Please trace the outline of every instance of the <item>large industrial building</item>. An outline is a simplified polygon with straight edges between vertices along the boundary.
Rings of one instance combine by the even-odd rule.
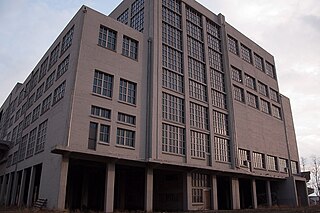
[[[306,183],[300,172],[298,151],[289,99],[279,92],[276,68],[273,56],[226,22],[222,14],[216,15],[194,0],[124,0],[108,17],[83,5],[53,43],[23,83],[17,83],[0,109],[0,203],[6,205],[31,206],[38,198],[47,199],[47,207],[51,209],[93,210],[109,212],[127,210],[164,211],[239,209],[278,206],[299,206],[308,205]]]

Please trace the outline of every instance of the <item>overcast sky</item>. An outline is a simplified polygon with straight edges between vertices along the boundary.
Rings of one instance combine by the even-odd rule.
[[[272,54],[275,58],[279,84],[281,93],[289,97],[291,101],[300,156],[307,157],[314,155],[320,156],[320,101],[319,97],[320,87],[320,0],[210,0],[199,0],[200,3],[207,7],[216,14],[221,13],[225,16],[227,22]],[[9,93],[17,82],[23,82],[55,39],[81,6],[84,4],[105,14],[109,14],[121,1],[116,0],[0,0],[0,104],[2,104]]]

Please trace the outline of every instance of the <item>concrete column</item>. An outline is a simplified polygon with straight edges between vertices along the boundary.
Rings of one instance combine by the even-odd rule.
[[[267,196],[266,194],[267,198],[267,203],[270,208],[272,205],[272,201],[271,186],[270,181],[266,181],[266,190]]]
[[[22,170],[22,175],[20,187],[18,199],[18,201],[17,205],[20,206],[23,204],[23,195],[25,187],[26,177],[27,172],[26,170]]]
[[[115,176],[115,166],[114,162],[108,162],[106,166],[106,170],[105,189],[105,205],[104,210],[106,213],[115,211],[114,210],[114,194]]]
[[[14,205],[15,204],[15,200],[17,191],[18,181],[19,177],[18,179],[18,172],[14,172],[13,175],[13,183],[12,187],[11,196],[10,205]]]
[[[153,168],[146,168],[145,185],[145,211],[148,212],[152,212],[153,210]]]
[[[212,182],[211,195],[211,202],[212,204],[211,209],[214,210],[218,210],[218,200],[217,185],[217,180],[215,175],[212,175],[211,178]]]
[[[257,209],[257,197],[256,186],[256,182],[254,178],[251,183],[252,185],[252,204],[254,209]]]
[[[190,172],[186,172],[184,176],[185,176],[184,185],[184,195],[185,193],[184,202],[184,210],[187,211],[192,210],[192,176]]]
[[[6,183],[8,179],[8,174],[6,175],[4,175],[3,180],[1,187],[0,196],[0,205],[4,204],[4,195],[6,191],[7,185]]]
[[[34,187],[35,179],[36,172],[36,168],[33,166],[31,169],[30,179],[28,192],[27,201],[27,205],[28,207],[32,206],[33,191]]]
[[[9,176],[9,180],[6,191],[5,204],[6,206],[10,204],[10,200],[8,199],[10,199],[10,195],[12,191],[12,187],[11,187],[12,185],[14,173],[10,173]]]
[[[66,189],[67,187],[68,169],[69,165],[69,158],[64,156],[62,159],[61,163],[60,176],[60,182],[58,198],[58,203],[57,208],[61,210],[65,209]]]
[[[239,209],[240,209],[240,198],[239,187],[239,183],[238,178],[233,178],[231,179],[232,195],[232,206],[234,210]]]

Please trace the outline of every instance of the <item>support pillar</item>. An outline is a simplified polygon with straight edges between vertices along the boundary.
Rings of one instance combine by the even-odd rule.
[[[215,175],[212,175],[211,178],[212,182],[211,195],[211,202],[212,204],[211,209],[214,210],[218,210],[218,200],[217,185],[217,180]]]
[[[266,186],[267,200],[268,207],[271,207],[272,205],[272,199],[271,186],[270,181],[266,181]]]
[[[4,175],[3,180],[3,181],[0,193],[0,205],[3,205],[4,203],[4,196],[6,191],[7,185],[8,176],[10,175],[6,174],[8,175]]]
[[[258,206],[257,201],[257,197],[256,186],[256,182],[254,178],[251,183],[252,185],[252,200],[253,208],[256,209],[257,209]]]
[[[24,168],[24,170],[22,170],[22,174],[20,188],[18,197],[18,201],[17,205],[20,206],[23,204],[23,195],[25,187],[26,177],[27,172]]]
[[[28,207],[32,206],[33,200],[32,202],[33,196],[33,192],[35,181],[36,169],[34,165],[31,169],[31,172],[29,186],[27,200],[27,205]]]
[[[68,172],[69,162],[69,158],[65,156],[64,155],[61,162],[60,175],[60,184],[59,188],[58,203],[57,208],[61,210],[65,209],[66,191],[67,186]]]
[[[13,174],[15,173],[10,173],[9,175],[9,179],[6,191],[5,203],[5,207],[6,206],[10,204],[10,197],[12,190],[12,186],[11,188],[13,180]]]
[[[240,199],[239,184],[239,180],[236,178],[232,178],[231,182],[232,188],[232,206],[234,210],[239,209],[240,209]]]
[[[184,185],[183,192],[184,190],[184,195],[183,199],[184,199],[183,209],[186,211],[192,210],[192,176],[190,172],[186,172],[188,173],[184,173]]]
[[[115,163],[113,162],[109,162],[106,166],[106,170],[105,189],[105,205],[104,210],[106,213],[113,212],[114,210],[114,194],[115,176]]]
[[[14,176],[13,179],[13,183],[12,187],[11,196],[10,205],[15,205],[15,202],[17,190],[18,182],[19,177],[18,172],[14,172],[13,175]]]
[[[152,212],[153,210],[153,168],[146,168],[145,185],[145,211],[148,212]]]

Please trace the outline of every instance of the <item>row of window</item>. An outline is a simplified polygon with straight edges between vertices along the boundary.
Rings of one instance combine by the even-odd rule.
[[[92,105],[91,108],[91,115],[96,117],[105,119],[110,120],[111,118],[111,111],[112,110],[101,107]],[[118,121],[126,124],[135,125],[136,123],[136,117],[132,115],[127,114],[119,112],[118,113]]]
[[[262,82],[258,80],[258,81],[253,77],[246,73],[244,73],[244,84],[249,88],[253,90],[257,91],[262,95],[266,97],[270,97],[270,99],[278,103],[280,102],[279,95],[279,93],[275,90],[271,88],[268,89],[268,86]],[[243,82],[243,74],[241,70],[233,66],[231,66],[231,72],[232,80],[242,84]]]
[[[96,94],[100,95],[105,97],[112,98],[113,88],[113,82],[114,76],[100,71],[95,70],[94,74],[93,87],[93,93]],[[135,83],[121,78],[120,80],[119,93],[119,100],[131,104],[136,105],[137,88],[137,84]]]
[[[116,51],[117,36],[117,32],[109,28],[102,25],[100,25],[99,36],[98,41],[98,45],[114,51]],[[122,51],[122,55],[123,55],[132,59],[137,60],[138,58],[138,41],[135,40],[129,37],[124,35],[123,38]]]
[[[258,109],[267,114],[273,115],[275,117],[282,120],[281,109],[279,106],[272,104],[268,101],[262,98],[259,99],[258,96],[248,91],[246,91],[246,99],[245,97],[245,93],[244,89],[235,85],[233,85],[233,87],[234,99],[240,102],[249,104],[247,105],[249,106]]]
[[[239,165],[245,167],[250,167],[250,163],[252,167],[252,168],[261,169],[265,169],[269,171],[277,171],[285,173],[288,173],[288,167],[289,169],[288,160],[286,159],[270,155],[268,155],[256,152],[252,152],[252,157],[249,150],[241,149],[239,149],[239,154],[238,152],[239,160]],[[294,161],[291,161],[291,165],[292,173],[294,174],[298,174],[298,162]]]
[[[275,69],[273,65],[269,62],[265,60],[260,56],[256,53],[252,54],[252,50],[243,44],[241,42],[240,46],[241,54],[240,54],[238,41],[234,38],[232,36],[228,35],[228,47],[229,51],[239,56],[245,61],[249,63],[254,65],[255,67],[261,71],[266,73],[269,76],[274,79],[276,79]]]
[[[132,3],[131,8],[130,23],[130,27],[137,30],[141,32],[143,32],[144,26],[144,0],[137,0]],[[127,25],[129,21],[129,8],[128,7],[116,20]]]
[[[30,131],[29,133],[23,136],[18,150],[12,154],[8,156],[7,165],[8,168],[12,165],[14,165],[19,162],[31,157],[35,154],[37,154],[43,151],[45,146],[47,130],[48,119],[47,121],[42,122],[39,126]]]

